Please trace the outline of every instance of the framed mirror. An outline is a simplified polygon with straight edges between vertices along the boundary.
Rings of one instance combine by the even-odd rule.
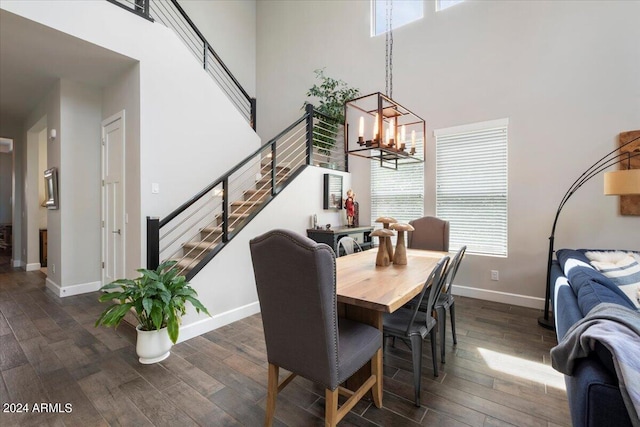
[[[338,210],[342,209],[342,194],[343,190],[342,183],[343,177],[339,175],[324,174],[324,186],[323,209],[330,209]]]
[[[53,167],[44,171],[45,187],[45,195],[46,199],[43,205],[49,209],[58,209],[58,185],[57,168]]]

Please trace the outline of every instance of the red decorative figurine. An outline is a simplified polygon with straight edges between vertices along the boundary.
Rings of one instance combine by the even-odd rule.
[[[347,192],[347,197],[346,197],[344,206],[346,210],[347,222],[350,227],[354,226],[355,208],[355,194],[350,188]]]

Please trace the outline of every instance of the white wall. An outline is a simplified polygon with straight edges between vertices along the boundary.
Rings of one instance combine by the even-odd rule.
[[[38,211],[38,225],[39,229],[47,229],[47,215],[48,209],[41,204],[46,198],[44,171],[48,169],[47,166],[47,136],[45,130],[44,134],[40,135],[38,150],[38,176],[37,180],[38,184],[38,200],[40,204]]]
[[[252,0],[237,1],[233,0],[219,0],[215,1],[197,0],[180,0],[179,3],[228,68],[250,96],[256,97],[256,1]]]
[[[180,334],[180,342],[184,340],[257,312],[259,308],[248,242],[255,237],[275,228],[285,228],[306,236],[306,229],[311,227],[310,216],[316,212],[319,224],[346,225],[345,209],[337,211],[323,210],[323,179],[325,172],[343,176],[343,187],[345,192],[351,185],[351,178],[349,174],[316,167],[308,167],[288,186],[254,219],[208,264],[192,280],[192,284],[199,293],[199,298],[212,314],[212,318],[196,315],[192,309],[184,319]]]
[[[23,201],[20,205],[23,213],[22,241],[23,247],[23,260],[27,268],[34,268],[39,261],[39,223],[37,218],[40,202],[38,198],[38,179],[45,179],[38,176],[39,162],[37,158],[39,139],[32,136],[44,131],[44,139],[50,129],[57,129],[58,138],[47,141],[47,168],[54,167],[61,168],[61,85],[59,80],[28,116],[24,123],[24,141],[23,154],[20,161],[24,174],[24,182],[28,184],[32,180],[36,187],[24,185]],[[47,264],[48,270],[47,281],[58,284],[62,283],[61,246],[61,217],[60,210],[48,210],[47,215],[48,239]]]
[[[39,232],[40,212],[39,189],[39,148],[42,141],[46,139],[47,130],[46,125],[47,121],[46,116],[40,118],[37,123],[27,130],[26,158],[24,180],[24,202],[23,209],[25,221],[25,226],[22,231],[22,237],[25,244],[23,254],[26,258],[26,270],[29,271],[40,269],[39,244]]]
[[[29,1],[3,1],[2,7],[11,12],[129,57],[140,62],[140,125],[139,132],[140,184],[140,216],[129,221],[138,221],[140,247],[130,249],[138,251],[140,261],[145,259],[146,216],[164,216],[257,148],[260,142],[256,134],[205,72],[195,64],[190,53],[170,30],[159,24],[151,23],[106,2],[84,1]],[[151,183],[159,183],[160,194],[151,194]],[[125,110],[127,102],[121,106],[109,103],[110,108]]]
[[[394,98],[426,119],[429,134],[425,178],[425,214],[435,214],[435,166],[434,129],[507,117],[509,121],[509,258],[467,256],[458,276],[458,284],[475,288],[475,295],[493,299],[501,296],[490,291],[514,294],[516,303],[541,306],[544,293],[548,237],[557,205],[569,185],[589,165],[616,146],[617,133],[640,127],[640,57],[638,53],[640,2],[614,1],[468,1],[436,14],[434,1],[425,1],[425,18],[394,31]],[[344,80],[366,93],[384,90],[384,37],[369,37],[370,2],[266,1],[257,2],[257,72],[259,132],[264,138],[298,117],[306,91],[314,82],[313,69],[326,67],[326,74]],[[555,247],[620,247],[640,249],[640,218],[618,216],[617,198],[602,196],[602,176],[598,176],[577,192],[564,209],[558,225]],[[368,165],[352,168],[354,184],[361,206],[367,206]],[[491,282],[489,270],[500,270],[500,282]]]
[[[0,224],[12,223],[12,207],[11,200],[12,194],[13,160],[13,152],[8,153],[0,153]]]
[[[143,265],[140,252],[134,249],[141,247],[142,234],[140,221],[134,219],[141,218],[140,195],[140,64],[136,64],[122,74],[109,86],[103,90],[102,119],[104,120],[122,111],[125,113],[124,127],[125,151],[125,209],[129,220],[126,225],[125,244],[127,250],[125,262],[125,274],[129,277],[135,277],[137,268]]]
[[[100,285],[101,275],[101,194],[100,189],[101,171],[100,167],[101,145],[101,89],[87,86],[62,79],[60,92],[61,100],[61,123],[57,139],[60,139],[61,161],[58,173],[59,208],[61,215],[61,261],[64,268],[60,283],[61,287],[93,285],[94,289]]]
[[[13,241],[12,252],[12,267],[23,267],[22,252],[22,217],[23,183],[23,164],[22,160],[23,154],[23,125],[22,121],[14,118],[5,118],[0,124],[0,135],[13,140],[13,151],[11,154],[11,162],[13,166],[13,177],[8,178],[13,180],[12,187],[10,195],[13,202],[9,209],[11,210],[9,217],[12,222]]]

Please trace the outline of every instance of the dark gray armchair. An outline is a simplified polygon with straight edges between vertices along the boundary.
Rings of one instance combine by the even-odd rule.
[[[357,391],[352,392],[339,386],[376,355],[382,344],[382,332],[371,326],[337,317],[336,273],[335,254],[330,247],[287,230],[273,230],[251,240],[250,247],[262,317],[269,365],[268,372],[268,388],[265,426],[271,426],[275,412],[277,393],[298,375],[320,384],[326,388],[325,425],[335,426],[369,389],[380,380],[382,373],[376,363],[372,363],[372,374]],[[291,375],[278,385],[279,367],[290,371]],[[338,392],[350,398],[338,409]]]
[[[441,251],[449,252],[449,221],[444,220],[434,217],[427,216],[411,221],[408,223],[413,226],[415,230],[408,233],[408,248]]]
[[[436,302],[444,283],[443,276],[450,258],[446,255],[436,265],[428,277],[420,293],[411,308],[401,308],[392,313],[385,313],[383,319],[383,332],[385,337],[399,338],[403,340],[410,340],[412,354],[415,397],[415,405],[420,407],[420,392],[422,361],[422,345],[423,339],[430,334],[434,375],[438,377],[437,344],[437,332],[435,328],[437,322],[432,313]],[[428,297],[425,311],[419,310],[428,290]]]

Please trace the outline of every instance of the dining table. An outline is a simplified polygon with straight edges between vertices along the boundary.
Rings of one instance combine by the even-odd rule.
[[[429,275],[438,262],[449,253],[447,252],[407,249],[407,265],[391,264],[387,266],[376,266],[376,250],[370,250],[336,258],[336,276],[338,311],[339,316],[362,322],[383,330],[383,314],[394,312],[420,293]],[[378,372],[383,372],[383,349],[380,348],[370,363],[364,366],[346,382],[347,388],[354,390],[371,375],[372,364],[377,364]],[[375,406],[382,408],[383,382],[381,377],[371,392]]]

